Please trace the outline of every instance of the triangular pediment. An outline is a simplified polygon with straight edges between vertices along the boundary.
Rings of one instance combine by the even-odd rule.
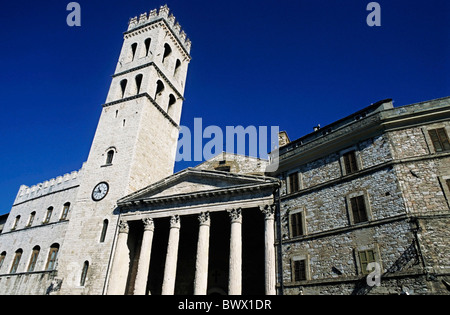
[[[203,192],[231,189],[237,189],[260,185],[277,180],[269,177],[260,176],[242,175],[217,171],[209,171],[193,169],[187,169],[138,191],[120,200],[118,204],[143,200],[166,198],[181,195],[197,194]]]

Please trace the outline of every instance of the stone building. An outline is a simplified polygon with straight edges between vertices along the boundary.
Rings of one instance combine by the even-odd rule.
[[[0,294],[82,294],[86,295],[233,294],[397,294],[402,292],[411,294],[448,293],[450,264],[447,238],[449,218],[450,178],[449,157],[450,97],[394,109],[390,100],[379,102],[291,143],[286,133],[280,133],[279,157],[273,153],[270,161],[280,163],[276,173],[266,173],[276,163],[231,153],[222,153],[196,167],[173,174],[191,43],[166,5],[130,20],[119,59],[88,158],[80,170],[30,187],[21,186],[9,215],[0,217]],[[367,285],[367,267],[375,262],[382,275],[379,288]]]
[[[278,243],[281,255],[279,284],[285,294],[448,294],[450,265],[449,235],[450,165],[450,145],[448,136],[450,132],[450,97],[401,107],[394,108],[391,100],[381,101],[353,114],[283,146],[280,150],[280,166],[275,176],[281,179],[279,236]],[[368,285],[367,277],[374,269],[366,270],[370,263],[379,264],[380,286]]]

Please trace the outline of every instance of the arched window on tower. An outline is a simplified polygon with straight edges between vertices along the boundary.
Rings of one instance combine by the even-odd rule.
[[[177,59],[174,72],[174,75],[178,75],[177,74],[181,66],[181,61],[178,59]]]
[[[114,150],[110,150],[109,152],[108,150],[107,156],[106,165],[111,165],[114,159],[114,154],[115,154]]]
[[[83,267],[82,273],[81,275],[80,286],[85,286],[87,275],[89,267],[89,262],[87,261],[85,261]]]
[[[146,56],[145,54],[146,58],[148,56],[150,52],[151,38],[147,38],[144,43],[145,43],[146,52]]]
[[[131,46],[132,52],[132,56],[131,61],[134,61],[136,54],[138,45],[137,43],[133,43]]]
[[[171,55],[172,51],[171,46],[166,43],[164,46],[164,55],[162,61],[162,63],[164,63],[167,57]]]
[[[144,75],[140,74],[135,77],[136,85],[136,89],[138,95],[140,92],[141,87],[143,78],[143,76]]]
[[[161,95],[165,88],[165,87],[162,81],[158,80],[157,83],[157,87],[155,97],[155,102],[157,98],[157,97]]]
[[[122,98],[124,98],[127,85],[127,80],[125,79],[120,82],[121,92],[120,98],[124,99]]]
[[[176,99],[174,95],[172,94],[170,94],[169,99],[169,101],[167,113],[170,115],[171,115],[173,110],[173,106],[176,102]]]
[[[102,232],[101,235],[100,239],[100,243],[104,243],[105,241],[108,228],[109,222],[106,218],[103,222]]]

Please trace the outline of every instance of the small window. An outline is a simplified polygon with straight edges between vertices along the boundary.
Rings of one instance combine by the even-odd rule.
[[[21,217],[20,215],[16,217],[14,221],[14,223],[12,227],[12,230],[16,230],[20,221]]]
[[[23,253],[23,251],[24,250],[20,249],[16,251],[12,266],[10,272],[11,274],[15,274],[16,273]]]
[[[51,271],[55,269],[56,266],[56,262],[59,250],[59,244],[53,244],[50,249],[50,250],[46,266],[45,270],[47,271]]]
[[[346,174],[350,174],[354,173],[358,171],[358,167],[356,157],[356,152],[354,151],[350,151],[352,152],[345,153],[343,156],[344,163],[345,167]]]
[[[146,55],[145,54],[146,58],[148,56],[150,52],[150,48],[151,40],[150,38],[147,38],[144,43],[145,43]]]
[[[360,250],[359,255],[361,270],[362,274],[366,275],[370,273],[372,271],[368,271],[367,268],[368,265],[375,262],[375,255],[373,250],[367,250],[365,251],[361,251]]]
[[[171,46],[166,43],[164,46],[164,55],[162,60],[163,64],[168,56],[169,57],[171,55],[172,51]]]
[[[27,227],[31,227],[33,223],[35,218],[36,212],[32,212],[30,215],[27,225]]]
[[[353,223],[355,224],[368,221],[367,211],[364,196],[359,196],[350,199],[351,205],[351,209],[353,217]]]
[[[308,280],[307,279],[306,274],[306,261],[304,260],[295,260],[294,263],[294,280],[295,282]]]
[[[447,186],[450,192],[450,179],[447,179],[446,182]]]
[[[87,275],[89,267],[89,262],[87,261],[85,261],[82,272],[81,277],[80,286],[85,286],[86,280]]]
[[[289,176],[289,192],[287,193],[294,193],[298,191],[299,191],[299,173],[294,173],[290,175]]]
[[[106,218],[103,223],[102,231],[100,239],[100,243],[104,243],[105,241],[108,228],[109,222]]]
[[[133,62],[136,54],[136,53],[138,45],[139,44],[136,43],[132,44],[131,48],[132,50],[132,60]]]
[[[127,80],[125,79],[120,82],[121,92],[121,96],[119,96],[123,99],[124,98],[127,85]]]
[[[304,235],[303,224],[303,212],[300,212],[290,215],[290,221],[291,233],[291,237],[295,237]]]
[[[65,204],[64,203],[63,209],[60,220],[63,221],[67,220],[68,215],[70,208],[71,204],[69,202]]]
[[[36,263],[40,252],[40,248],[41,247],[37,246],[33,248],[32,256],[31,256],[29,265],[27,271],[29,272],[33,272],[35,269]]]
[[[429,135],[433,144],[436,153],[440,152],[449,151],[450,151],[450,144],[448,136],[446,131],[445,128],[438,128],[440,129],[429,130]]]
[[[108,150],[107,156],[106,165],[111,165],[113,162],[115,153],[114,150],[110,150],[109,152]]]
[[[53,207],[51,207],[47,209],[45,218],[43,222],[44,224],[48,224],[50,222],[53,211]]]
[[[135,94],[139,94],[140,93],[143,77],[143,76],[144,75],[141,74],[137,75],[135,79],[136,83],[136,89],[137,93]]]
[[[7,254],[8,253],[5,252],[1,253],[0,258],[0,269],[2,268],[3,264]]]

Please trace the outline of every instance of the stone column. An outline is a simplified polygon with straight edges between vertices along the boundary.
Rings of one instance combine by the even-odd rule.
[[[145,295],[146,293],[147,281],[149,272],[151,255],[152,246],[154,231],[154,223],[153,219],[147,218],[143,219],[144,227],[144,231],[142,243],[140,253],[137,273],[135,282],[134,295]]]
[[[229,269],[229,295],[242,295],[242,209],[234,209],[229,211],[231,222],[230,252]]]
[[[108,290],[106,295],[124,295],[125,293],[127,280],[128,276],[129,266],[129,251],[127,243],[128,239],[129,230],[129,226],[127,222],[121,221],[119,224],[119,233],[116,246],[113,263],[110,276]]]
[[[275,240],[275,232],[274,228],[275,222],[275,205],[270,206],[268,205],[266,206],[261,206],[260,209],[265,215],[265,291],[266,295],[276,295],[276,273]]]
[[[197,249],[196,270],[194,286],[194,295],[207,295],[208,275],[209,253],[210,227],[211,223],[210,216],[208,212],[200,214],[199,218],[200,226],[199,231],[198,244]]]
[[[175,289],[176,272],[177,268],[178,251],[180,231],[181,226],[180,223],[180,216],[172,216],[170,223],[171,225],[167,253],[165,265],[164,277],[162,291],[162,295],[174,295]]]

